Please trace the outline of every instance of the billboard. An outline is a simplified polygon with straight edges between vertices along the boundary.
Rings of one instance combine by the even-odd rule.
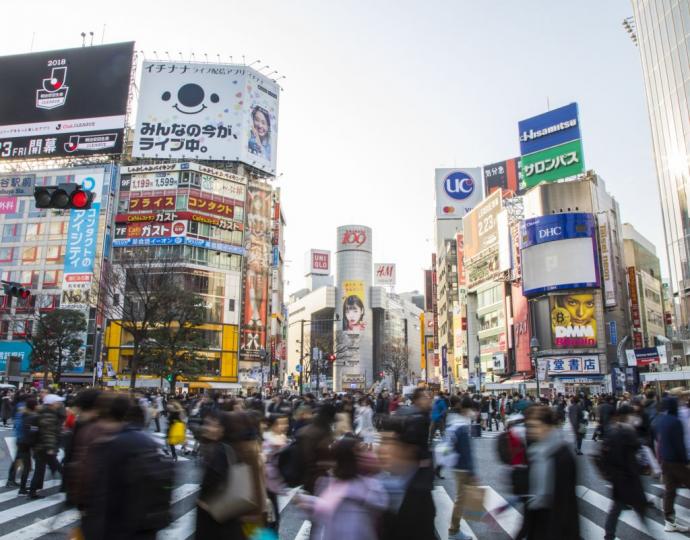
[[[464,256],[466,261],[470,261],[485,250],[498,249],[498,234],[497,219],[498,215],[502,209],[502,191],[499,189],[489,196],[466,215],[463,219],[464,249]]]
[[[156,196],[141,196],[131,197],[129,200],[129,211],[139,212],[146,211],[148,212],[162,210],[174,210],[176,207],[176,195],[158,195]]]
[[[369,227],[358,225],[347,225],[338,227],[337,232],[337,252],[348,251],[360,251],[372,253],[372,232]]]
[[[366,310],[365,309],[366,304],[365,285],[364,281],[358,280],[347,280],[342,282],[342,310],[343,332],[351,334],[360,334],[365,331],[367,323],[365,319]]]
[[[484,191],[482,185],[482,172],[480,168],[453,169],[435,169],[435,185],[436,215],[437,219],[460,219],[482,200]]]
[[[640,305],[637,281],[637,274],[634,266],[627,267],[629,295],[631,308],[631,317],[633,326],[636,330],[641,328],[641,318]]]
[[[396,265],[391,263],[374,263],[374,286],[387,286],[394,287],[396,283]]]
[[[518,124],[520,145],[520,151],[523,156],[581,138],[580,131],[578,108],[577,103],[572,103],[567,105],[521,121]]]
[[[594,374],[600,374],[599,356],[595,355],[590,355],[586,356],[569,356],[550,358],[542,358],[541,360],[547,362],[548,375],[566,375],[583,374],[587,375]]]
[[[5,196],[29,196],[33,195],[35,180],[35,174],[17,172],[15,173],[0,174],[0,195]]]
[[[604,286],[604,298],[605,306],[610,307],[617,305],[616,299],[615,282],[613,273],[612,248],[610,233],[610,227],[608,217],[608,212],[601,212],[597,214],[598,221],[599,241],[599,248],[602,271],[602,279]]]
[[[242,65],[161,61],[145,61],[143,65],[133,153],[133,157],[230,161],[240,161],[270,173],[275,173],[278,127],[278,106],[279,84],[254,70]]]
[[[595,222],[592,214],[584,213],[563,213],[530,218],[521,223],[520,253],[523,283],[523,293],[527,296],[539,294],[552,290],[593,287],[599,287],[599,269],[595,233]]]
[[[312,249],[308,254],[308,273],[316,275],[330,275],[330,251]]]
[[[579,139],[570,142],[522,157],[521,162],[521,174],[527,188],[532,187],[544,181],[553,181],[580,174],[585,171],[584,159],[581,140]]]
[[[0,70],[4,82],[0,88],[0,161],[15,159],[42,158],[122,153],[124,128],[131,73],[134,42],[116,44],[41,52],[0,57]]]
[[[505,193],[514,194],[520,194],[524,191],[521,188],[520,158],[514,158],[494,163],[483,167],[485,190],[485,195],[488,196],[498,189],[502,189]]]
[[[268,327],[269,276],[272,245],[271,212],[272,200],[270,187],[259,184],[250,184],[247,191],[245,247],[246,254],[245,265],[241,357],[259,359],[260,349],[266,349],[267,343],[266,339]]]
[[[549,297],[552,335],[552,347],[558,349],[597,348],[596,296],[594,291],[575,291],[564,294],[554,294]]]

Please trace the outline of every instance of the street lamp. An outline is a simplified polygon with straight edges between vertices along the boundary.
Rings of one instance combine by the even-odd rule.
[[[540,389],[538,368],[537,359],[537,355],[540,348],[540,342],[536,336],[532,336],[530,340],[530,347],[533,365],[535,374],[537,391],[537,399],[541,401]]]
[[[476,355],[474,359],[475,373],[476,373],[477,381],[477,386],[476,390],[478,393],[481,389],[481,361],[479,355]]]

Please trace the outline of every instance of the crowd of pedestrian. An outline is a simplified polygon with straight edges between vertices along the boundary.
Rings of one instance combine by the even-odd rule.
[[[420,386],[407,396],[387,392],[298,396],[278,393],[272,396],[166,395],[158,391],[135,395],[95,389],[6,391],[2,396],[0,415],[15,430],[17,450],[6,485],[31,499],[41,498],[47,469],[61,480],[68,504],[80,512],[79,534],[86,539],[152,538],[171,523],[171,494],[175,484],[175,463],[179,451],[194,457],[202,472],[196,517],[196,537],[226,539],[277,538],[280,528],[280,497],[293,494],[293,501],[312,523],[310,538],[328,540],[342,537],[393,540],[436,538],[436,511],[432,494],[436,477],[450,473],[455,489],[448,533],[450,539],[467,539],[461,522],[484,517],[483,492],[473,439],[489,431],[499,431],[495,441],[500,460],[505,464],[514,497],[511,503],[523,506],[524,521],[517,539],[580,538],[576,472],[582,467],[582,443],[592,422],[592,439],[599,442],[589,455],[601,475],[612,485],[612,503],[605,525],[605,539],[615,538],[617,521],[623,509],[633,508],[644,522],[649,506],[643,487],[644,474],[662,479],[665,489],[663,504],[666,531],[683,532],[688,529],[675,518],[674,504],[678,488],[690,486],[690,392],[679,388],[658,397],[652,390],[643,395],[557,396],[551,399],[504,393],[497,395],[431,393]]]

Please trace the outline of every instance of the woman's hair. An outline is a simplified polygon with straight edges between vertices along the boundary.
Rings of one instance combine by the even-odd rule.
[[[347,480],[357,477],[357,447],[359,443],[355,438],[348,436],[344,436],[333,444],[332,450],[332,454],[335,461],[335,466],[333,472],[334,476],[341,480]]]
[[[348,308],[353,307],[357,307],[361,309],[362,313],[358,322],[361,322],[364,316],[364,305],[362,301],[358,296],[354,295],[348,296],[343,304],[343,328],[347,330],[348,322],[346,316],[346,312]]]
[[[543,405],[532,405],[526,409],[524,414],[526,421],[533,420],[539,421],[545,425],[551,426],[556,425],[556,416],[550,407]]]
[[[253,121],[257,114],[261,114],[264,116],[267,126],[267,133],[265,137],[267,141],[270,136],[271,131],[270,116],[267,110],[257,105],[252,108],[251,116]]]

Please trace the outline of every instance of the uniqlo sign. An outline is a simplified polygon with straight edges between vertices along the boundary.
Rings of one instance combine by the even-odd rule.
[[[318,250],[310,250],[310,273],[318,275],[326,275],[330,274],[330,251]]]

